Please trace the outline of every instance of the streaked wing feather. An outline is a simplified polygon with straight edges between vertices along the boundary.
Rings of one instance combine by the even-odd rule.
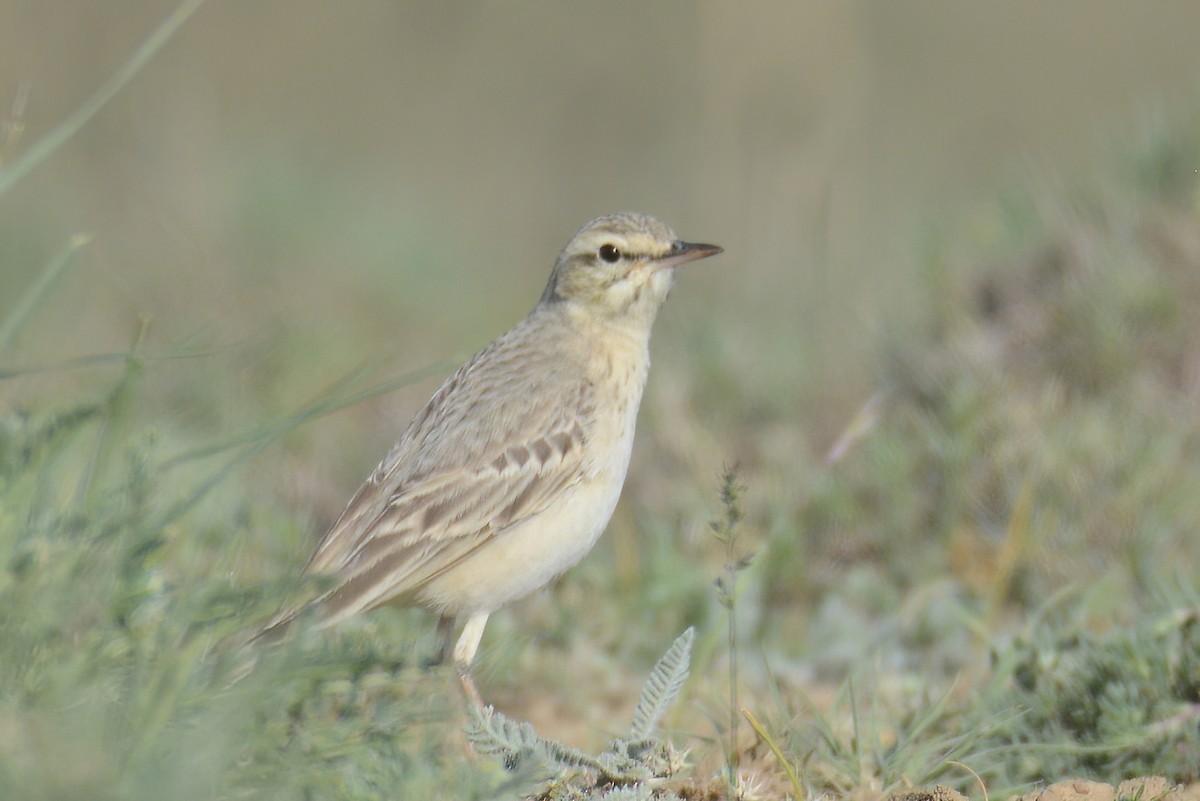
[[[587,468],[583,458],[593,399],[582,365],[570,363],[555,346],[559,338],[529,331],[539,323],[533,316],[468,361],[441,386],[321,540],[306,570],[336,574],[341,580],[326,602],[345,607],[348,615],[412,591],[461,561],[495,536],[547,508],[564,490],[583,479]]]
[[[321,602],[330,618],[339,618],[367,609],[416,590],[465,559],[507,529],[543,511],[567,489],[583,477],[578,438],[572,437],[568,452],[541,449],[544,437],[530,443],[547,454],[544,461],[537,457],[502,471],[492,465],[483,470],[458,473],[451,479],[441,475],[424,484],[412,487],[397,497],[371,525],[369,535],[336,567],[341,581]]]

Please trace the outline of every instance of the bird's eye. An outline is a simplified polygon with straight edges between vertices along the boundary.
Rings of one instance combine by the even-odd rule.
[[[615,263],[621,259],[621,251],[615,246],[611,244],[604,244],[599,248],[598,253],[600,259],[608,263]]]

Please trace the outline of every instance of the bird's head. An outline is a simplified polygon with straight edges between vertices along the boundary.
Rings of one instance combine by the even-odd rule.
[[[722,247],[679,241],[667,226],[653,217],[631,212],[623,212],[592,219],[579,230],[558,256],[549,282],[541,299],[542,303],[569,303],[588,313],[617,321],[649,325],[666,298],[673,283],[675,268],[688,262],[721,253]]]

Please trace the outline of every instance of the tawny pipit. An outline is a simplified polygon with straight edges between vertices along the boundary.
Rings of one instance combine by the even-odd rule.
[[[642,214],[621,213],[590,220],[560,252],[541,300],[523,321],[475,355],[442,384],[319,543],[305,570],[334,576],[336,585],[317,601],[326,625],[383,604],[421,605],[439,612],[444,655],[456,616],[467,616],[453,655],[468,694],[479,703],[468,673],[490,612],[534,591],[582,559],[598,539],[613,513],[629,464],[637,414],[649,365],[648,345],[652,324],[674,281],[676,266],[722,252],[719,246],[681,242],[665,224]],[[282,612],[262,633],[279,629],[296,615],[295,610]]]

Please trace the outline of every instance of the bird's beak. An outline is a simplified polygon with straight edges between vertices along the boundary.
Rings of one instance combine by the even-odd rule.
[[[686,242],[677,240],[673,244],[669,252],[654,260],[655,266],[666,268],[674,268],[686,263],[716,255],[723,252],[723,247],[707,244]]]

